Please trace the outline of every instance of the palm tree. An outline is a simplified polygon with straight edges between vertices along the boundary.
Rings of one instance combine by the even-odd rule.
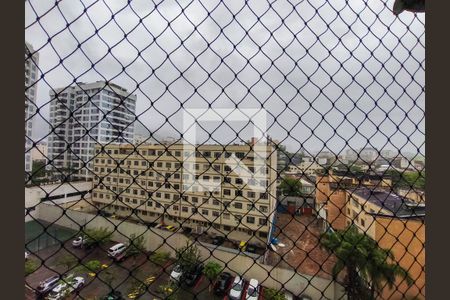
[[[335,279],[342,271],[346,271],[345,285],[349,299],[375,299],[376,295],[380,293],[385,286],[393,288],[397,277],[404,279],[410,286],[413,282],[409,273],[395,262],[392,251],[380,248],[375,240],[374,240],[367,235],[359,232],[356,226],[352,225],[346,229],[335,232],[328,232],[322,235],[320,242],[322,246],[332,253],[334,253],[338,259],[332,270]]]

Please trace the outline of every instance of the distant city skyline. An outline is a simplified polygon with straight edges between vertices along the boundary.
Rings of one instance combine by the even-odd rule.
[[[243,12],[237,17],[243,25],[238,25],[224,9],[219,8],[210,17],[220,24],[233,23],[225,32],[218,31],[217,25],[206,23],[195,29],[183,14],[170,26],[186,39],[184,46],[175,51],[180,38],[166,34],[159,37],[157,46],[145,28],[137,26],[127,38],[108,53],[108,45],[115,45],[124,34],[111,23],[102,27],[112,15],[101,2],[89,8],[89,13],[95,17],[92,24],[87,19],[80,19],[70,25],[71,32],[65,30],[52,38],[50,46],[47,34],[55,35],[66,23],[61,13],[69,20],[74,20],[83,7],[78,2],[62,2],[57,6],[61,12],[52,11],[52,18],[42,18],[40,22],[47,33],[35,22],[35,14],[26,2],[26,38],[40,54],[40,70],[46,76],[39,81],[37,104],[43,117],[36,117],[33,137],[37,141],[48,134],[48,94],[51,89],[72,85],[74,80],[86,82],[108,79],[138,96],[136,111],[140,121],[159,136],[177,137],[181,128],[180,103],[185,108],[227,107],[258,108],[262,106],[272,114],[268,121],[268,134],[286,145],[289,151],[296,152],[303,146],[309,153],[329,149],[337,154],[350,146],[357,149],[372,146],[378,149],[399,149],[406,152],[425,154],[424,40],[424,15],[402,14],[393,20],[389,11],[382,9],[384,4],[375,2],[367,3],[371,10],[363,9],[363,3],[355,3],[355,9],[361,6],[360,18],[352,24],[352,34],[348,33],[344,20],[347,14],[350,18],[354,12],[341,11],[341,17],[334,21],[333,34],[322,34],[328,30],[325,22],[317,21],[306,29],[301,18],[293,15],[281,24],[279,17],[259,19],[268,29],[261,26],[251,39],[244,39],[242,26],[248,30],[255,19],[254,14]],[[139,17],[128,8],[115,17],[127,32],[139,23]],[[336,13],[330,5],[310,4],[296,7],[306,14],[311,13],[320,8],[322,16],[332,18]],[[153,33],[163,32],[166,24],[163,18],[143,18],[142,23]],[[158,8],[159,13],[171,20],[180,9],[179,4],[164,2]],[[366,26],[361,20],[373,18],[372,10],[380,12],[378,18],[392,23],[388,29],[380,22],[375,22],[370,29],[373,34],[367,34]],[[213,138],[224,143],[235,133],[223,124],[214,134]],[[42,0],[34,9],[40,15],[54,5],[54,1]],[[404,45],[410,45],[411,53],[385,46],[397,44],[399,38]],[[131,3],[136,11],[147,11],[152,4]],[[192,10],[190,16],[196,23],[203,18],[197,10]],[[244,127],[239,137],[246,141],[252,135]],[[99,27],[104,42],[97,37],[86,40]],[[286,3],[273,8],[281,13],[291,7]],[[109,3],[113,13],[120,10],[121,3]],[[391,31],[380,45],[377,37]],[[256,11],[262,11],[262,4],[251,4]],[[240,131],[240,124],[227,124]],[[366,47],[356,47],[362,38]],[[82,40],[82,51],[74,51]],[[278,27],[277,34],[272,36],[268,33]],[[204,39],[215,42],[208,46]],[[234,49],[230,40],[239,44]],[[321,34],[320,43],[314,43]],[[209,78],[204,70],[211,72]],[[394,51],[395,58],[389,54]]]

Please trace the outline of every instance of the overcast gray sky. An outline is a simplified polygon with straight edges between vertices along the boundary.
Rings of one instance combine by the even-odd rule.
[[[70,85],[74,78],[84,82],[108,79],[138,94],[137,111],[140,121],[159,136],[178,136],[177,131],[181,131],[181,115],[184,108],[234,108],[265,108],[269,114],[267,125],[271,136],[284,142],[290,151],[297,151],[301,144],[309,151],[317,151],[323,148],[338,152],[350,145],[355,148],[366,147],[368,142],[378,148],[397,148],[417,154],[417,147],[424,155],[425,61],[425,16],[405,12],[396,18],[391,11],[393,0],[363,1],[312,0],[308,1],[219,1],[215,0],[163,1],[133,0],[127,7],[127,1],[60,1],[56,8],[54,0],[33,0],[26,3],[25,35],[27,40],[40,54],[40,68],[46,76],[38,84],[38,105],[43,116],[48,117],[49,90]],[[207,125],[214,139],[221,142],[230,142],[235,136],[231,128],[242,132],[239,136],[244,139],[251,137],[251,128],[244,123],[218,124]],[[47,135],[49,130],[43,119],[37,116],[34,126],[34,138],[39,139]]]

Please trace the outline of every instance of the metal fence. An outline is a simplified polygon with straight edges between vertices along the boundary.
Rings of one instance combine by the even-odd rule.
[[[194,0],[172,1],[53,1],[25,1],[25,207],[25,221],[42,228],[25,233],[25,299],[211,299],[415,299],[425,299],[425,157],[424,110],[425,32],[424,1],[388,0],[370,1],[214,1]]]

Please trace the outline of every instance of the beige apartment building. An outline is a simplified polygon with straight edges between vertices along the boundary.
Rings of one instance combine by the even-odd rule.
[[[147,222],[155,222],[191,230],[197,233],[206,232],[210,234],[226,235],[231,240],[248,240],[255,243],[266,244],[270,231],[276,203],[276,176],[277,154],[271,145],[201,145],[196,149],[183,144],[161,145],[144,144],[140,146],[112,144],[101,149],[100,145],[96,146],[94,164],[94,182],[93,201],[98,207],[121,216],[127,216]]]

